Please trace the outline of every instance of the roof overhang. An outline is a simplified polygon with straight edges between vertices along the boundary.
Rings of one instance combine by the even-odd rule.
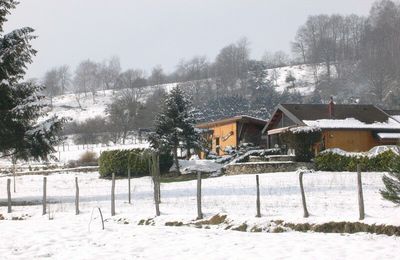
[[[282,128],[274,129],[267,131],[267,135],[271,135],[278,134],[285,132],[289,129],[291,128],[289,127],[284,127]]]
[[[376,133],[377,137],[381,140],[385,140],[392,139],[390,140],[396,139],[400,139],[400,133]]]
[[[231,118],[227,118],[210,122],[198,124],[194,127],[199,128],[212,128],[221,125],[228,124],[232,123],[237,122],[252,124],[258,125],[261,127],[263,127],[267,122],[267,121],[257,118],[243,115],[241,116],[236,116]]]
[[[288,117],[295,123],[298,125],[304,125],[304,123],[295,116],[289,111],[281,104],[279,104],[273,113],[270,119],[263,129],[262,132],[262,134],[264,134],[271,128],[273,124],[279,116],[278,114],[281,112],[282,113]]]

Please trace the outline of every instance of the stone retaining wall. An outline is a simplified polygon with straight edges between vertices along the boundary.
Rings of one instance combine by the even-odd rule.
[[[287,161],[281,161],[279,162],[254,162],[238,163],[230,164],[226,165],[223,169],[224,169],[226,175],[249,174],[265,173],[280,172],[287,172],[296,171],[300,167],[306,167],[310,169],[314,168],[314,163],[306,163]]]

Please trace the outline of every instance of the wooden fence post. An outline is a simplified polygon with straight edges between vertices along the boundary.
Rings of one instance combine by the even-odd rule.
[[[75,177],[75,186],[76,190],[75,199],[75,205],[76,215],[79,215],[80,211],[79,210],[79,192],[78,177]]]
[[[8,205],[8,211],[6,212],[10,213],[12,212],[11,203],[11,179],[7,179],[7,189]]]
[[[306,199],[303,185],[303,176],[304,172],[302,171],[300,171],[299,176],[300,188],[301,192],[302,202],[304,214],[304,218],[308,218],[309,217],[309,213],[307,209],[306,203]]]
[[[131,171],[129,165],[128,168],[128,203],[131,204]]]
[[[197,211],[198,215],[197,219],[202,219],[203,217],[201,202],[201,193],[202,185],[201,172],[197,172]]]
[[[154,188],[154,198],[156,210],[156,216],[160,216],[160,211],[159,207],[160,199],[160,182],[159,175],[160,177],[159,161],[159,157],[158,153],[154,152],[152,154],[151,152],[150,163],[150,167],[153,180]]]
[[[115,174],[113,171],[112,175],[112,179],[111,196],[111,215],[114,216],[115,214]]]
[[[16,193],[16,164],[17,160],[14,158],[12,159],[13,167],[13,183],[14,193]]]
[[[42,215],[45,215],[46,214],[47,200],[47,177],[43,177],[43,200],[42,202],[43,206],[43,210]]]
[[[256,185],[257,191],[256,208],[257,212],[256,217],[261,217],[260,204],[260,197],[259,180],[259,175],[256,175]]]
[[[359,219],[362,220],[365,218],[364,202],[363,195],[362,183],[361,174],[361,168],[359,164],[357,166],[357,177],[358,195],[359,213]]]

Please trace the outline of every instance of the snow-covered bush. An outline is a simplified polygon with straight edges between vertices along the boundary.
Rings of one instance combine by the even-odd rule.
[[[330,171],[356,171],[359,163],[363,171],[389,171],[393,162],[400,160],[400,156],[397,155],[390,150],[381,153],[374,157],[369,157],[365,155],[354,156],[345,154],[340,154],[331,152],[327,152],[321,153],[315,157],[315,165],[317,170]]]

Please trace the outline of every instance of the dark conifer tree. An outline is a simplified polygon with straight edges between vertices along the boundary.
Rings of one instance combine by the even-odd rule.
[[[12,0],[0,0],[0,158],[11,157],[17,159],[28,160],[29,158],[38,159],[48,159],[49,154],[54,151],[53,146],[59,142],[59,138],[57,133],[61,128],[64,120],[53,117],[49,118],[43,110],[46,105],[41,94],[43,87],[35,84],[34,82],[22,82],[24,77],[27,66],[32,62],[32,58],[36,53],[29,42],[36,37],[32,35],[34,30],[28,27],[15,30],[7,34],[3,34],[3,24],[7,21],[6,17],[16,6],[19,2]]]
[[[190,153],[190,148],[197,148],[200,139],[199,135],[194,128],[194,120],[191,114],[192,109],[190,100],[180,88],[176,87],[167,95],[163,103],[161,112],[156,116],[155,125],[155,133],[150,136],[150,142],[153,148],[160,150],[172,150],[174,158],[174,162],[178,173],[180,173],[180,169],[178,161],[178,148],[185,148]]]
[[[392,170],[388,175],[384,175],[382,180],[386,188],[380,191],[383,198],[392,202],[398,205],[400,205],[400,162],[398,161],[397,161],[393,163]]]

